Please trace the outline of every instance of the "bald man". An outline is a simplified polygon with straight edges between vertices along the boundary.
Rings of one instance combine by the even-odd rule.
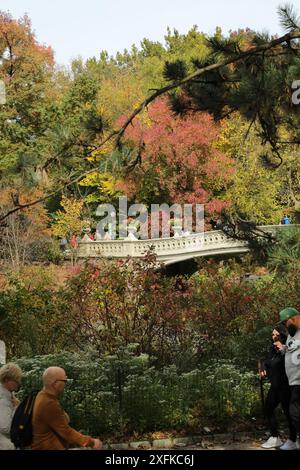
[[[84,435],[78,432],[69,426],[69,420],[67,415],[62,408],[58,400],[59,395],[63,393],[67,379],[65,370],[59,367],[50,367],[43,372],[43,388],[38,394],[35,401],[33,412],[32,424],[33,428],[33,441],[31,446],[33,450],[63,450],[68,448],[77,446],[84,447],[90,447],[94,449],[101,449],[102,443],[99,439],[95,439],[89,436]]]

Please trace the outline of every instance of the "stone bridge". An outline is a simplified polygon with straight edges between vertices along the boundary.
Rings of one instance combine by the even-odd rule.
[[[77,257],[85,259],[88,258],[125,258],[129,256],[135,258],[140,258],[152,247],[159,262],[169,265],[201,257],[207,257],[235,255],[242,254],[250,250],[247,242],[233,239],[225,235],[223,231],[209,231],[202,233],[196,233],[186,236],[180,236],[169,238],[165,238],[146,240],[139,240],[134,238],[121,240],[102,240],[92,241],[86,234],[77,247]],[[256,228],[268,233],[275,234],[278,230],[282,230],[291,225],[261,226]]]

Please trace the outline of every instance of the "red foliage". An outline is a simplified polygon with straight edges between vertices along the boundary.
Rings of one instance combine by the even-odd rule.
[[[29,76],[31,74],[39,74],[42,69],[46,70],[54,64],[54,57],[53,50],[49,47],[39,44],[36,39],[34,34],[31,29],[31,24],[30,19],[26,15],[18,20],[13,19],[10,13],[0,12],[0,48],[6,52],[7,57],[3,64],[3,68],[4,74],[3,78],[8,81],[13,81],[17,78]]]
[[[212,118],[206,113],[189,114],[184,117],[175,116],[170,110],[166,99],[159,99],[149,107],[148,114],[149,121],[145,125],[140,119],[136,118],[126,132],[127,141],[136,147],[143,143],[141,151],[141,165],[136,169],[128,183],[132,192],[132,182],[134,181],[136,199],[143,190],[144,175],[150,171],[162,194],[169,199],[160,202],[175,203],[192,203],[205,204],[208,213],[219,212],[229,203],[218,198],[221,190],[225,188],[233,172],[233,161],[214,147],[219,131],[219,126],[214,123]]]
[[[191,300],[191,292],[187,282],[182,278],[175,279],[164,276],[157,268],[156,257],[150,252],[140,261],[127,260],[108,262],[102,259],[98,266],[88,265],[77,275],[69,279],[67,295],[70,303],[69,320],[74,332],[72,339],[77,345],[89,343],[102,352],[114,352],[118,346],[133,343],[139,343],[139,351],[162,358],[173,354],[175,346],[190,341],[191,335],[188,325],[195,313]]]

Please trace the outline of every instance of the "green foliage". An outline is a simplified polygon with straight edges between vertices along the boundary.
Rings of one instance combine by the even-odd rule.
[[[281,166],[275,170],[270,169],[269,160],[275,161],[272,156],[272,148],[267,144],[263,142],[258,134],[258,127],[250,123],[238,113],[235,113],[222,122],[222,129],[218,139],[217,146],[224,153],[235,160],[235,172],[231,183],[228,187],[225,197],[231,201],[230,211],[234,216],[239,215],[244,219],[254,221],[258,224],[273,224],[277,225],[285,213],[289,214],[293,221],[297,223],[300,205],[299,200],[299,191],[300,169],[297,149],[295,145],[286,145],[281,151],[283,162]],[[282,132],[282,139],[287,138],[287,134]]]
[[[106,435],[152,431],[189,426],[195,419],[200,420],[204,417],[213,418],[215,422],[222,422],[237,417],[250,417],[258,398],[257,390],[253,374],[241,372],[229,362],[221,361],[213,363],[185,374],[179,374],[174,365],[156,371],[151,365],[146,355],[134,356],[129,348],[118,351],[114,356],[98,356],[91,352],[85,355],[81,354],[60,353],[55,355],[39,356],[30,359],[22,358],[16,360],[24,372],[24,376],[19,397],[25,396],[30,390],[41,388],[41,376],[44,369],[53,365],[65,368],[67,375],[71,380],[67,385],[61,400],[63,406],[70,416],[72,426],[85,432],[95,435]]]
[[[32,261],[44,263],[49,263],[60,264],[63,259],[62,251],[61,253],[59,242],[49,237],[48,238],[44,237],[45,238],[41,238],[32,245]]]
[[[300,228],[295,226],[286,227],[278,233],[277,238],[276,244],[269,249],[269,259],[268,264],[270,268],[279,272],[283,273],[290,272],[293,268],[296,269],[300,267]]]
[[[229,65],[223,66],[222,69],[206,73],[201,80],[196,80],[186,83],[182,92],[186,99],[186,109],[212,112],[217,120],[237,110],[252,124],[256,123],[263,142],[271,144],[274,160],[273,166],[280,163],[280,154],[285,147],[281,147],[281,133],[284,129],[288,134],[291,142],[297,140],[298,112],[290,106],[291,96],[288,78],[292,67],[295,72],[295,67],[299,59],[299,52],[297,48],[286,48],[282,44],[280,52],[255,54]],[[250,30],[231,32],[228,38],[216,35],[208,40],[211,50],[206,64],[214,64],[223,60],[241,53],[247,53],[251,48],[270,42],[271,38],[267,35],[262,36]],[[285,10],[286,26],[290,25],[290,30],[298,27],[293,24],[291,11]],[[295,47],[299,40],[295,40]],[[200,64],[195,62],[197,68]]]
[[[234,175],[225,195],[226,199],[231,200],[231,205],[230,210],[233,215],[237,214],[242,215],[245,220],[253,220],[257,225],[270,224],[278,224],[282,214],[282,206],[287,203],[279,196],[282,194],[283,182],[286,177],[286,169],[281,172],[271,171],[262,164],[261,158],[262,154],[266,153],[266,147],[261,142],[254,128],[249,129],[249,123],[238,114],[236,113],[224,122],[223,121],[222,129],[218,142],[218,148],[236,161]]]
[[[294,7],[292,4],[287,3],[287,4],[278,7],[278,12],[282,28],[286,30],[288,32],[298,30],[300,29],[300,18],[298,17]]]
[[[240,369],[231,360],[214,360],[200,371],[206,379],[202,382],[201,393],[205,397],[202,403],[203,410],[207,407],[211,416],[218,422],[226,420],[233,417],[251,417],[258,401],[258,393],[257,384],[258,382],[254,373]]]
[[[260,359],[262,360],[267,357],[271,343],[271,334],[272,326],[263,325],[260,329],[259,327],[259,323],[263,324],[262,320],[256,324],[256,330],[239,336],[238,338],[234,337],[229,337],[225,344],[223,357],[232,360],[236,366],[241,368],[241,370],[250,370],[255,371],[257,367],[258,361]]]
[[[55,273],[51,273],[46,267],[33,266],[18,274],[15,273],[8,275],[8,284],[5,290],[0,291],[0,336],[5,338],[8,352],[8,355],[16,354],[29,355],[42,354],[59,351],[68,341],[70,334],[70,329],[66,320],[66,310],[68,307],[58,288],[55,288]]]
[[[183,61],[177,60],[176,62],[170,63],[168,61],[165,63],[164,74],[165,78],[169,80],[180,80],[186,77],[187,73],[187,70],[186,65]]]
[[[193,331],[204,339],[199,344],[200,353],[199,360],[204,360],[208,357],[216,357],[216,353],[227,359],[231,359],[240,367],[246,367],[254,371],[257,367],[257,359],[263,357],[268,348],[271,331],[278,322],[280,309],[284,308],[287,304],[299,308],[298,292],[299,288],[299,267],[291,269],[283,276],[280,272],[276,274],[265,274],[255,280],[248,281],[242,276],[237,266],[226,265],[218,267],[210,264],[193,276],[193,297],[198,307],[198,314],[193,323]]]
[[[34,33],[32,32],[29,18],[25,16],[18,21],[14,20],[9,13],[0,12],[1,31],[0,36],[0,79],[4,80],[6,87],[6,104],[0,107],[0,146],[1,150],[0,169],[4,172],[4,176],[21,173],[29,175],[34,166],[39,164],[44,131],[50,125],[55,113],[53,103],[56,99],[55,87],[50,83],[53,76],[53,53],[51,49],[37,43]]]

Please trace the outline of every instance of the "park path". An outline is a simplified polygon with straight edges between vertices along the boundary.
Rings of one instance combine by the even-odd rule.
[[[255,451],[259,450],[263,451],[270,450],[276,450],[274,449],[264,449],[261,447],[262,439],[254,439],[250,437],[246,437],[239,440],[234,440],[229,439],[217,440],[204,439],[200,441],[194,445],[183,447],[181,448],[188,450],[188,449],[195,450],[255,450]]]

